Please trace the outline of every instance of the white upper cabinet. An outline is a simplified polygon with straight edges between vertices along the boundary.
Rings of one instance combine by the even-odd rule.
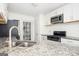
[[[73,9],[72,4],[69,4],[63,7],[64,9],[63,13],[64,15],[64,22],[68,22],[73,21]]]
[[[73,3],[73,19],[75,20],[79,20],[79,3],[75,3],[74,5]]]
[[[61,7],[62,8],[58,8],[57,11],[57,15],[63,14],[63,10],[65,10]]]
[[[54,10],[52,13],[51,17],[53,17],[57,15],[57,10]]]
[[[52,17],[62,14],[64,15],[63,19],[65,24],[67,22],[78,21],[79,19],[79,3],[71,3],[73,4],[68,4],[61,7],[57,9],[46,15],[46,20],[47,18],[46,23],[47,25],[51,24],[50,21],[51,21],[51,17]]]
[[[72,3],[74,4],[69,4],[65,6],[64,7],[64,13],[63,11],[64,17],[64,22],[68,22],[77,21],[79,20],[79,4],[77,3]]]
[[[5,3],[0,3],[0,24],[6,24],[7,22],[7,11],[8,13],[7,8],[7,4]]]
[[[47,15],[50,17],[53,17],[57,15],[57,10],[55,10]]]

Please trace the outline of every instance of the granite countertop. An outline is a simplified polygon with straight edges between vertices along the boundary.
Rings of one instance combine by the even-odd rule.
[[[77,37],[67,36],[65,37],[60,37],[63,38],[73,40],[79,41],[79,37]]]
[[[9,56],[79,56],[79,47],[75,47],[64,45],[66,44],[60,44],[62,43],[58,42],[47,40],[43,40],[42,42],[38,43],[31,47],[20,47],[16,46],[18,47],[13,47],[10,49],[6,47],[2,49],[0,49],[0,52],[4,52],[8,53]]]
[[[59,42],[52,41],[46,40],[45,40],[41,42],[34,45],[35,46],[29,47],[15,47],[8,51],[8,55],[11,56],[68,56],[79,55],[79,47],[72,47],[62,44]]]
[[[51,34],[40,34],[43,36],[54,36]]]

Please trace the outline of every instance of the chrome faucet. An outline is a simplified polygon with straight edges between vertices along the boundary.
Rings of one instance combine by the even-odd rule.
[[[9,31],[9,46],[11,49],[12,45],[11,34],[12,29],[16,28],[18,31],[18,27],[16,26],[12,26]]]

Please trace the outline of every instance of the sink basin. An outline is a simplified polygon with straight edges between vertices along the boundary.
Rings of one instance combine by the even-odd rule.
[[[34,45],[35,43],[36,45],[36,42],[30,41],[17,41],[15,44],[15,46],[24,47],[30,47]]]

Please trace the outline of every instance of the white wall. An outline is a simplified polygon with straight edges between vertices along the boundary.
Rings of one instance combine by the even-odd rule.
[[[33,41],[35,39],[35,35],[34,26],[34,21],[35,23],[34,17],[25,15],[12,12],[9,12],[8,15],[8,19],[11,20],[15,20],[13,19],[18,20],[20,20],[19,25],[19,29],[20,39],[23,40],[23,21],[30,22],[32,23],[32,27],[31,31],[32,37],[31,37]]]
[[[39,32],[39,18],[38,20],[39,16],[36,16],[35,19],[35,41],[38,42],[38,38]]]
[[[43,14],[38,15],[36,18],[35,16],[36,22],[35,28],[36,26],[35,30],[36,29],[35,33],[36,31],[36,36],[34,37],[36,37],[38,42],[41,42],[42,40],[42,39],[41,35],[45,33],[46,31],[44,30],[46,30],[44,25],[45,19],[44,21],[45,17],[44,16],[46,15]]]

